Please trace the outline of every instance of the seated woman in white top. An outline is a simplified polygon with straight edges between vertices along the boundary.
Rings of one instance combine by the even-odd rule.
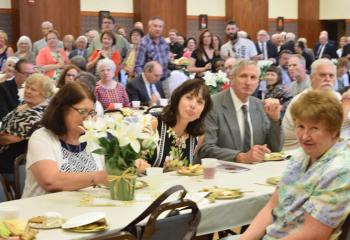
[[[34,132],[29,141],[26,166],[27,172],[23,197],[30,197],[44,194],[50,192],[79,190],[80,189],[98,184],[108,185],[107,174],[104,169],[104,165],[103,156],[92,154],[86,151],[86,142],[79,143],[80,135],[85,132],[81,127],[84,120],[90,116],[95,116],[94,106],[95,98],[92,92],[85,86],[75,82],[67,84],[61,88],[51,101],[44,115],[42,122],[44,127]]]

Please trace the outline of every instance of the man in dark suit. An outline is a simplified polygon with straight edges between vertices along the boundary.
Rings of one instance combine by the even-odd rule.
[[[170,29],[168,33],[169,39],[169,49],[172,54],[174,54],[174,58],[177,59],[181,58],[183,55],[183,51],[184,47],[181,44],[177,42],[177,35],[178,33],[176,29]]]
[[[165,96],[162,86],[162,82],[159,81],[162,76],[163,72],[162,65],[155,61],[150,61],[145,64],[143,73],[139,75],[134,79],[128,82],[126,86],[126,90],[128,94],[130,101],[141,101],[141,105],[146,106],[151,106],[159,104],[159,100]]]
[[[18,90],[22,85],[27,77],[31,74],[34,73],[34,69],[33,64],[29,61],[25,59],[21,59],[16,63],[15,68],[15,77],[0,84],[0,121],[5,116],[11,111],[17,107],[19,103]]]
[[[328,33],[324,31],[322,31],[319,37],[319,41],[315,46],[314,51],[316,55],[315,54],[315,59],[319,59],[325,57],[332,59],[330,58],[338,58],[338,56],[336,52],[336,46],[328,40]]]
[[[88,38],[82,35],[77,38],[75,43],[77,48],[72,51],[69,55],[69,59],[70,59],[76,56],[81,56],[85,58],[87,61],[88,56],[86,47],[88,42]]]
[[[255,44],[260,60],[270,60],[274,62],[275,64],[277,61],[278,56],[277,47],[269,40],[269,36],[266,30],[259,30],[257,36],[257,40],[258,40]]]
[[[280,122],[280,102],[276,99],[267,99],[264,103],[260,100],[251,96],[257,87],[259,82],[260,70],[253,61],[242,60],[238,60],[233,67],[232,74],[231,88],[218,94],[213,96],[214,107],[205,120],[206,131],[205,132],[205,141],[199,152],[200,158],[209,157],[217,158],[221,160],[248,163],[263,161],[265,153],[272,151],[280,151],[283,143],[283,139]]]

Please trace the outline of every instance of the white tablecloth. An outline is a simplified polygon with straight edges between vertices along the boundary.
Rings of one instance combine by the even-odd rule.
[[[243,191],[247,191],[243,198],[228,200],[219,200],[211,204],[207,201],[202,199],[198,203],[202,216],[198,231],[198,235],[200,235],[242,225],[247,224],[252,220],[260,209],[265,205],[275,188],[267,185],[263,185],[268,177],[277,176],[281,175],[287,161],[280,162],[269,162],[253,165],[243,165],[251,170],[238,173],[230,173],[218,171],[214,180],[204,180],[201,175],[196,177],[180,176],[174,173],[163,174],[160,188],[157,192],[159,193],[171,186],[178,184],[182,185],[188,190],[190,194],[195,195],[201,189],[214,186],[234,188],[239,188]],[[136,191],[136,200],[132,203],[127,203],[117,202],[118,206],[110,207],[81,207],[80,200],[88,194],[95,197],[107,197],[109,193],[106,189],[93,189],[91,188],[76,192],[62,192],[44,195],[37,197],[1,203],[0,207],[5,206],[16,206],[20,208],[20,218],[26,220],[31,217],[39,215],[49,211],[55,211],[61,213],[65,219],[88,212],[97,211],[101,211],[106,213],[108,223],[110,227],[108,231],[103,232],[98,234],[106,234],[118,231],[125,226],[143,211],[152,201],[157,194],[147,187]],[[86,233],[75,233],[69,232],[59,229],[41,230],[37,237],[38,240],[45,239],[45,240],[56,239],[64,240],[69,239],[93,239],[96,234]]]

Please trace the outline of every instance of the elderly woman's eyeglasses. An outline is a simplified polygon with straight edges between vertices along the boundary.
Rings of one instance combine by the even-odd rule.
[[[95,114],[97,114],[95,110],[91,110],[91,111],[88,110],[83,108],[81,109],[77,108],[73,106],[70,107],[72,108],[78,112],[80,116],[86,117],[88,116],[93,117],[97,115]]]

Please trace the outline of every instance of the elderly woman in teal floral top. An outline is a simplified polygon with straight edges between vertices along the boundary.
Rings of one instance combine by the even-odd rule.
[[[292,106],[291,111],[296,127],[296,133],[301,149],[293,156],[283,174],[278,187],[270,200],[255,218],[246,232],[239,239],[262,239],[266,240],[275,239],[315,239],[319,240],[326,239],[337,239],[340,233],[341,226],[350,212],[350,150],[348,142],[339,140],[340,129],[343,121],[343,115],[340,103],[331,93],[311,91],[302,95]]]

